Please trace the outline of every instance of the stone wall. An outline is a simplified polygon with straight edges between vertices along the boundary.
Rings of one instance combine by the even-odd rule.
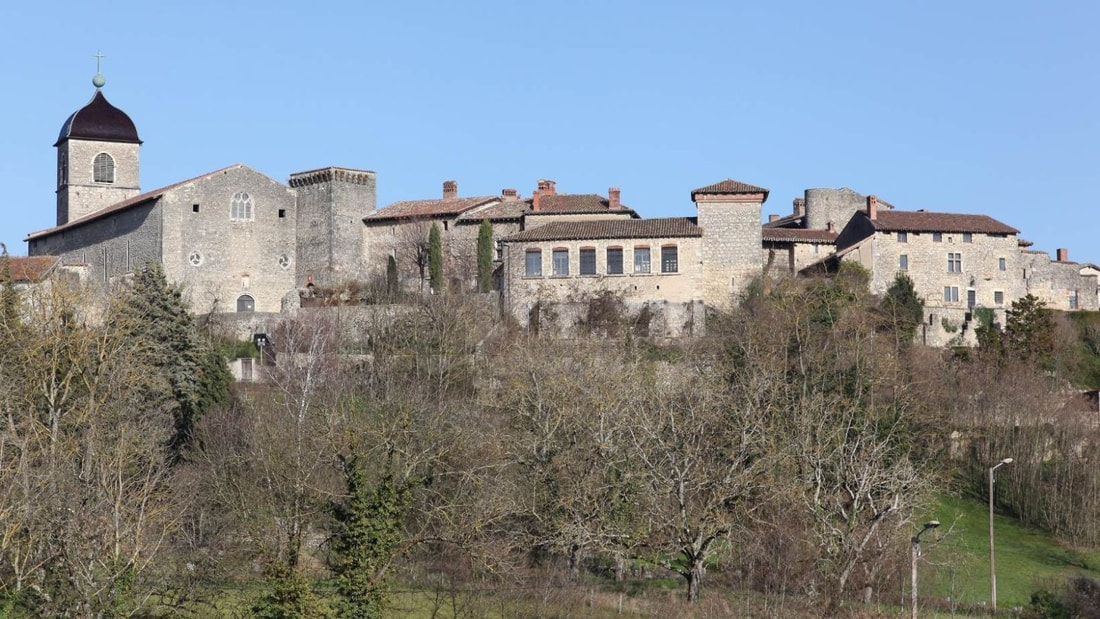
[[[292,174],[289,183],[298,195],[296,220],[297,228],[297,280],[302,283],[311,277],[318,285],[332,285],[363,278],[365,271],[363,249],[363,218],[376,210],[376,177],[375,172],[332,167]]]
[[[762,194],[746,201],[747,196],[697,195],[698,224],[703,230],[701,258],[702,268],[700,293],[707,306],[719,309],[727,309],[733,306],[741,293],[753,279],[762,273],[761,255],[762,241],[761,214]]]
[[[65,264],[87,264],[89,271],[88,280],[101,283],[139,268],[149,262],[161,262],[162,220],[163,210],[159,201],[149,201],[111,216],[95,220],[46,236],[33,239],[29,242],[28,255],[59,255]]]
[[[245,295],[252,297],[256,312],[274,312],[280,309],[282,296],[296,287],[295,268],[296,255],[295,200],[293,193],[280,183],[245,166],[236,166],[168,191],[160,200],[164,214],[163,265],[169,280],[184,284],[195,312],[236,312],[238,299]],[[231,219],[231,201],[237,192],[247,192],[252,202],[252,219]]]
[[[852,217],[855,213],[866,208],[866,197],[859,193],[847,188],[834,189],[830,188],[818,188],[814,189],[806,189],[804,193],[805,199],[806,218],[805,227],[811,229],[826,229],[829,222],[833,222],[838,229],[844,226]],[[877,208],[886,209],[891,207],[880,202]]]
[[[57,160],[59,171],[57,201],[57,225],[61,225],[140,194],[140,162],[139,158],[140,148],[139,144],[68,139],[57,147]],[[109,154],[114,162],[114,183],[98,183],[94,182],[93,165],[95,157],[102,152]]]
[[[570,304],[586,307],[589,299],[607,293],[620,298],[630,307],[646,303],[690,305],[701,300],[702,264],[702,243],[699,237],[681,238],[633,239],[608,239],[585,241],[514,242],[504,244],[503,305],[504,311],[514,317],[521,326],[528,327],[532,310],[538,303],[566,306]],[[581,248],[595,248],[597,275],[579,275],[579,252]],[[674,273],[661,273],[661,246],[677,246],[678,271]],[[609,247],[623,248],[623,274],[607,274],[606,252]],[[650,273],[634,273],[634,248],[650,247],[651,264]],[[526,276],[526,258],[527,250],[542,250],[542,276],[533,277]],[[570,268],[569,275],[553,275],[553,249],[568,249]]]
[[[1052,260],[1046,252],[1028,250],[1021,253],[1021,264],[1024,290],[1040,299],[1051,309],[1066,310],[1098,310],[1098,291],[1097,276],[1089,274],[1083,276],[1081,264],[1073,262],[1060,262]]]

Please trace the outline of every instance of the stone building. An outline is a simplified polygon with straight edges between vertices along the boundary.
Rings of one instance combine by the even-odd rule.
[[[104,284],[149,262],[161,262],[170,281],[184,283],[195,311],[279,311],[283,297],[307,280],[329,281],[360,276],[361,218],[375,209],[374,172],[330,167],[291,175],[289,187],[241,164],[235,165],[144,193],[140,189],[140,141],[130,116],[110,104],[102,92],[103,79],[98,75],[93,99],[66,119],[57,142],[57,226],[27,236],[29,256],[58,256],[67,264],[87,264],[90,279]]]
[[[558,193],[555,181],[541,179],[528,199],[509,188],[496,195],[461,197],[456,180],[445,181],[439,198],[399,201],[376,210],[376,175],[372,171],[330,167],[291,174],[286,184],[239,164],[143,193],[140,184],[141,140],[133,120],[104,97],[102,76],[95,76],[93,98],[64,121],[57,142],[56,226],[27,236],[32,264],[78,265],[86,280],[103,285],[152,261],[161,263],[170,281],[184,284],[196,312],[275,312],[298,305],[298,293],[311,283],[321,286],[383,278],[392,257],[405,291],[426,291],[428,233],[433,224],[441,229],[449,290],[475,291],[477,234],[483,220],[491,223],[496,254],[494,285],[500,292],[501,310],[528,327],[548,322],[552,305],[559,328],[584,322],[591,300],[611,294],[631,310],[653,317],[654,332],[672,336],[701,332],[706,309],[732,308],[753,279],[835,271],[842,261],[856,261],[870,270],[872,293],[883,294],[899,271],[908,274],[927,304],[923,340],[932,345],[972,341],[979,309],[987,310],[1003,325],[1005,308],[1030,292],[1057,310],[1100,309],[1099,267],[1071,262],[1065,249],[1054,258],[1029,248],[1016,229],[985,215],[899,210],[885,202],[849,189],[808,188],[789,214],[760,222],[767,189],[728,179],[691,191],[696,216],[644,220],[621,201],[621,190],[612,186],[605,195]]]

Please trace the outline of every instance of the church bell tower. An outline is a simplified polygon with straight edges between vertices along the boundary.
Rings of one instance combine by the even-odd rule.
[[[92,81],[96,91],[91,101],[71,115],[64,123],[55,146],[57,150],[57,225],[63,225],[139,194],[139,154],[141,142],[134,124],[127,114],[109,103],[101,91],[106,82],[97,65],[97,72]],[[97,53],[97,63],[103,56]]]

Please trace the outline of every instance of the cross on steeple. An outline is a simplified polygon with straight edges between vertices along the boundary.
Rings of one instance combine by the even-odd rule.
[[[97,54],[94,56],[97,60],[97,74],[101,73],[101,61],[105,57],[101,52],[97,50]]]

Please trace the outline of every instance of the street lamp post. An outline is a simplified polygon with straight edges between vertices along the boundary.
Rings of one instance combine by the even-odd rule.
[[[997,608],[997,602],[994,547],[994,522],[993,518],[994,514],[994,471],[1002,465],[1013,463],[1013,458],[1007,457],[989,469],[989,528],[990,550],[990,570],[991,592],[991,609],[994,613]]]
[[[917,619],[918,593],[917,579],[918,559],[920,555],[920,536],[926,531],[938,527],[940,523],[937,521],[930,521],[925,523],[921,531],[912,537],[911,589],[911,595],[912,619]]]

